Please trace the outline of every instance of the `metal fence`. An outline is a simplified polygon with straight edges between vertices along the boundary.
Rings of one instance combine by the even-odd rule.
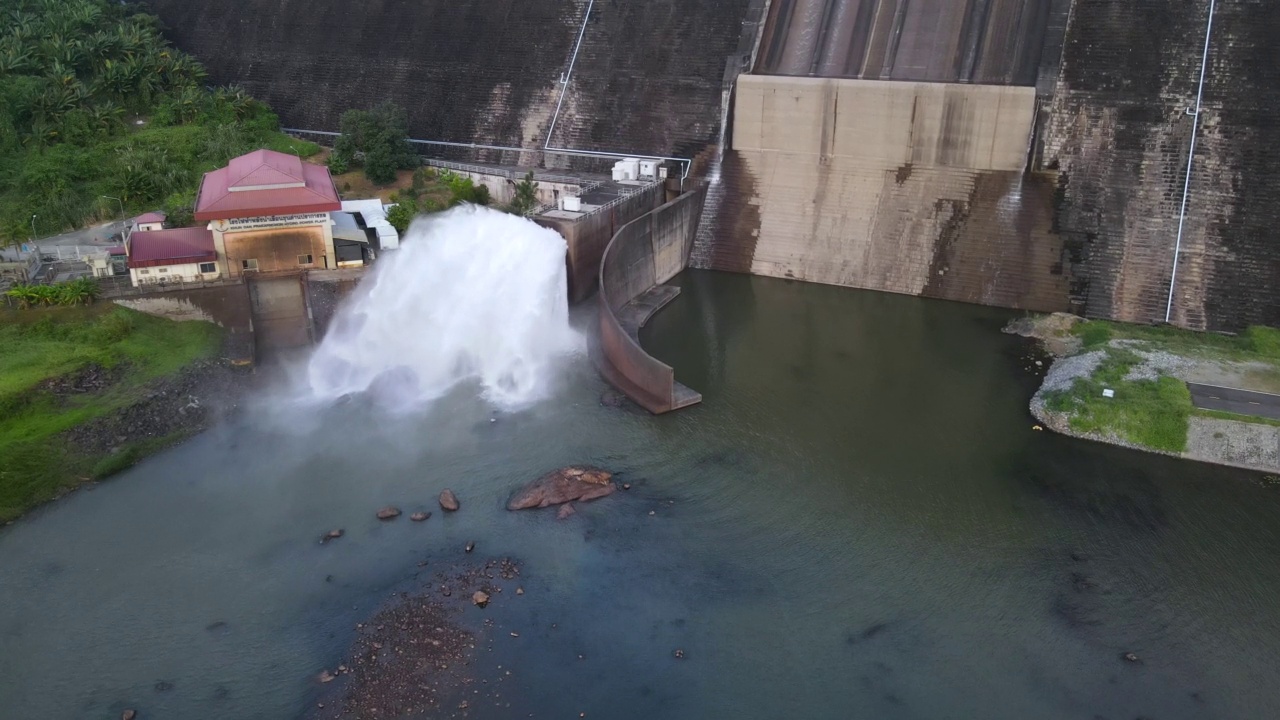
[[[514,181],[523,180],[528,170],[522,172],[518,169],[514,168],[487,166],[428,158],[422,158],[423,165],[460,172],[498,176]],[[581,195],[598,188],[602,185],[602,181],[585,179],[581,177],[540,172],[534,169],[534,180],[538,182],[550,182],[568,184],[578,186]]]

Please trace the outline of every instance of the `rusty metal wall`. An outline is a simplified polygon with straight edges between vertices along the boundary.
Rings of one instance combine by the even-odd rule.
[[[276,229],[233,233],[225,233],[224,238],[230,277],[238,277],[242,274],[241,261],[255,258],[259,262],[258,272],[264,273],[283,272],[295,272],[312,269],[324,269],[328,248],[324,238],[324,231],[318,227]],[[299,266],[298,255],[312,255],[313,264],[309,266]]]
[[[685,268],[691,252],[706,195],[706,185],[702,186],[623,226],[614,236],[606,249],[600,266],[599,323],[600,350],[597,361],[601,374],[612,384],[641,406],[655,414],[668,412],[679,407],[674,370],[643,350],[638,341],[623,325],[618,316],[626,306],[642,294],[669,280]]]

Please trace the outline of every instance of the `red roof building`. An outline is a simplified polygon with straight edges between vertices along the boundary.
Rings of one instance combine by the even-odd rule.
[[[208,229],[196,227],[151,231],[138,231],[130,234],[128,249],[128,267],[132,269],[215,262],[217,258],[213,235]]]
[[[167,216],[162,212],[153,211],[142,214],[134,219],[134,223],[140,225],[154,223],[163,223]]]
[[[341,203],[334,183],[327,167],[304,162],[293,155],[262,149],[231,160],[228,166],[205,174],[197,197],[194,218],[199,221],[210,221],[327,212],[341,210]]]

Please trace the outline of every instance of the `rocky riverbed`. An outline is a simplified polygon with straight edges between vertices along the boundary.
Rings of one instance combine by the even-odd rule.
[[[89,456],[105,456],[127,451],[130,446],[162,439],[178,442],[206,429],[214,422],[236,408],[252,370],[217,359],[193,363],[176,374],[153,381],[138,395],[138,399],[113,412],[78,426],[63,434],[69,450]],[[109,390],[121,373],[93,366],[71,378],[61,378],[48,389],[60,395],[82,392],[103,392]]]
[[[455,564],[436,572],[422,588],[396,595],[372,617],[356,626],[356,639],[344,660],[335,667],[318,670],[315,681],[327,687],[311,716],[317,720],[351,717],[363,718],[424,716],[461,718],[482,705],[510,705],[502,694],[502,679],[511,673],[499,673],[494,681],[478,680],[474,670],[477,650],[493,643],[498,632],[492,619],[467,622],[462,617],[468,606],[483,608],[524,594],[518,583],[520,568],[510,557],[479,562]]]

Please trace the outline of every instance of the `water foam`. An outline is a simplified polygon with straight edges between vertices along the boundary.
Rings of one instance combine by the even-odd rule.
[[[477,380],[486,401],[507,408],[525,405],[548,395],[562,360],[583,346],[582,338],[569,326],[566,277],[566,243],[558,233],[522,218],[486,208],[467,205],[413,222],[398,251],[385,253],[357,291],[337,312],[330,329],[308,362],[305,374],[310,393],[320,400],[333,400],[352,393],[370,393],[382,403],[413,406],[433,399],[464,380]]]

